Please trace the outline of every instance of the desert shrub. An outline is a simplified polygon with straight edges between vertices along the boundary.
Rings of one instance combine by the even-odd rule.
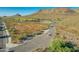
[[[62,41],[64,40],[61,38],[57,38],[53,39],[53,40],[49,47],[48,48],[49,51],[52,52],[70,52],[79,51],[79,50],[76,45],[71,42]]]

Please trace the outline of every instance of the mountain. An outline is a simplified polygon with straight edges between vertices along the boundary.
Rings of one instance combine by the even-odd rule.
[[[50,8],[52,9],[39,10],[38,12],[28,16],[29,17],[33,18],[46,19],[52,19],[56,16],[54,15],[72,15],[77,14],[75,10],[68,8]]]
[[[64,16],[77,14],[77,13],[74,9],[68,8],[52,8],[48,9],[44,9],[40,10],[39,11],[35,13],[30,15],[22,16],[18,13],[16,15],[9,17],[6,18],[10,18],[19,19],[19,18],[23,20],[24,18],[24,20],[28,20],[29,18],[29,20],[33,19],[44,20],[50,20],[56,18],[54,17],[58,18],[56,16],[60,17],[64,17]]]
[[[69,8],[52,8],[48,9],[44,9],[40,10],[39,11],[35,13],[30,15],[22,16],[21,15],[17,13],[16,15],[8,17],[4,17],[7,19],[11,19],[20,20],[42,20],[40,21],[45,20],[51,20],[59,18],[62,19],[66,17],[67,16],[71,16],[77,14],[77,11],[73,9]]]
[[[21,16],[21,14],[17,13],[17,14],[13,16]]]
[[[76,11],[72,9],[68,8],[55,8],[54,11],[56,14],[72,14],[76,13]]]

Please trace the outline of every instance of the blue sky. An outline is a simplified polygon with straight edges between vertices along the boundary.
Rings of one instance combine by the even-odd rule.
[[[14,15],[18,13],[22,15],[27,15],[32,14],[37,12],[41,9],[45,9],[52,8],[54,7],[0,7],[0,16],[10,16]],[[75,7],[71,7],[69,8],[73,8]]]
[[[41,7],[0,7],[0,16],[11,16],[17,14],[18,13],[22,15],[29,15],[29,14],[32,14],[39,11],[40,9],[46,9],[46,8],[41,8]],[[48,7],[47,7],[48,8]]]
[[[0,16],[9,16],[14,15],[18,13],[22,15],[26,15],[34,13],[38,11],[40,9],[36,8],[31,8],[19,7],[0,7]]]

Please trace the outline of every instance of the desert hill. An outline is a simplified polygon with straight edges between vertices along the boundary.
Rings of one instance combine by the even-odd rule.
[[[79,29],[78,31],[79,27],[79,15],[77,11],[73,9],[69,8],[53,8],[49,9],[39,10],[38,12],[31,15],[22,16],[18,14],[14,15],[16,16],[11,16],[3,17],[4,20],[5,18],[5,22],[7,25],[10,32],[11,30],[10,34],[11,33],[13,37],[17,34],[13,32],[19,31],[21,35],[22,34],[25,34],[29,32],[30,31],[31,33],[33,28],[35,32],[37,28],[39,31],[40,27],[42,29],[46,29],[49,24],[43,24],[31,23],[33,22],[37,22],[34,20],[41,20],[41,22],[44,20],[48,22],[48,21],[52,20],[56,20],[57,22],[57,30],[60,30],[61,28],[61,32],[63,30],[74,34],[79,35]],[[25,31],[25,27],[27,30],[28,26],[31,26],[28,28],[30,29]],[[21,28],[23,25],[23,28],[19,30],[19,29],[16,28]],[[27,22],[27,21],[31,21],[30,24],[28,23]],[[18,38],[17,38],[14,40],[18,39],[19,37],[19,36],[17,36]],[[15,29],[15,31],[13,30],[11,29]],[[33,25],[35,26],[32,26]],[[40,25],[42,26],[39,26]],[[25,32],[22,32],[23,31]]]

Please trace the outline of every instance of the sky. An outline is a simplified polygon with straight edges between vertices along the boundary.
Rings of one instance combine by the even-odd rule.
[[[30,8],[26,7],[28,8],[24,7],[0,7],[0,16],[10,16],[14,15],[18,13],[22,15],[28,15],[36,12],[40,10],[37,8]]]
[[[10,16],[20,13],[18,14],[25,15],[29,15],[37,12],[41,9],[51,8],[49,7],[44,8],[40,7],[0,7],[0,16]]]
[[[53,8],[55,7],[0,7],[0,16],[10,16],[18,14],[18,13],[22,15],[29,15],[37,12],[42,9],[46,9],[50,8],[48,9]]]

